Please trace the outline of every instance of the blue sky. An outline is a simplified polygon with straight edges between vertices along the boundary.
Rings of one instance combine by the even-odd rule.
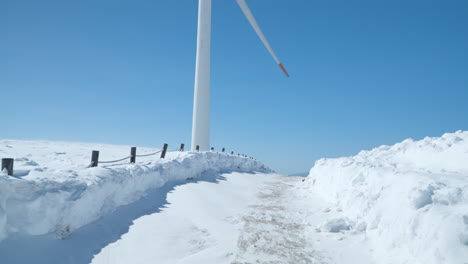
[[[261,27],[292,78],[285,78],[253,31],[234,0],[213,0],[211,137],[212,145],[218,149],[222,147],[255,157],[283,173],[308,171],[318,158],[346,156],[384,144],[392,144],[410,137],[415,139],[468,129],[468,1],[394,0],[390,1],[358,0],[349,1],[321,0],[264,1],[252,0],[248,2]],[[190,142],[191,128],[196,35],[197,0],[161,1],[90,1],[50,1],[0,0],[0,83],[2,114],[0,138],[81,141],[160,147],[164,141],[172,146]]]

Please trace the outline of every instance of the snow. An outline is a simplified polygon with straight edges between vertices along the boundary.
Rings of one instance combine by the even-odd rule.
[[[262,174],[228,173],[215,180],[177,186],[174,191],[169,193],[167,198],[169,206],[160,212],[140,217],[120,239],[108,245],[94,257],[91,264],[127,263],[142,264],[156,261],[161,264],[184,263],[290,263],[298,264],[321,263],[350,263],[346,260],[352,259],[361,264],[369,264],[369,252],[362,249],[367,247],[361,234],[353,234],[348,231],[334,233],[318,232],[314,227],[330,216],[337,218],[344,217],[338,212],[322,212],[326,204],[318,197],[300,191],[303,185],[302,177],[283,176],[272,174]],[[314,202],[304,199],[313,197]]]
[[[468,132],[459,131],[434,138],[427,137],[419,141],[409,139],[392,146],[382,146],[369,151],[362,151],[357,156],[334,159],[322,159],[317,161],[311,170],[302,191],[317,194],[343,214],[346,218],[328,220],[319,228],[324,231],[332,232],[349,229],[364,234],[373,248],[373,257],[376,263],[468,263]]]
[[[0,243],[0,259],[1,263],[144,263],[155,262],[163,264],[182,263],[340,263],[351,257],[363,264],[370,264],[367,250],[363,250],[362,234],[354,234],[347,230],[335,233],[318,232],[316,227],[320,226],[329,216],[336,218],[345,217],[334,209],[324,210],[332,207],[313,194],[299,192],[304,185],[302,177],[288,177],[274,174],[207,171],[193,180],[170,181],[161,187],[149,190],[145,196],[137,201],[121,206],[92,222],[74,230],[71,234],[54,234],[32,235],[26,232],[10,232],[8,237]],[[81,215],[89,213],[82,210]]]
[[[176,187],[174,192],[169,193],[167,200],[170,207],[163,209],[161,213],[148,215],[137,219],[130,228],[129,232],[116,242],[107,246],[94,259],[92,263],[147,263],[157,259],[159,263],[225,263],[225,257],[236,248],[237,230],[240,224],[232,224],[239,220],[237,216],[244,210],[249,201],[255,198],[255,194],[259,184],[266,180],[267,176],[260,174],[236,176],[227,175],[215,182],[200,182],[196,184],[188,184]],[[231,178],[230,181],[223,180],[227,177]],[[243,177],[238,176],[248,176],[248,181]]]
[[[334,219],[330,219],[323,224],[321,228],[322,231],[336,233],[341,231],[350,230],[350,229],[352,225],[349,220],[350,219],[344,218],[332,218]],[[323,211],[326,212],[327,212],[327,210]]]
[[[459,131],[438,137],[416,141],[409,139],[392,146],[382,146],[351,157],[318,160],[307,177],[277,175],[259,161],[215,152],[169,152],[163,161],[157,156],[137,157],[137,164],[129,164],[127,160],[114,164],[100,164],[98,168],[89,168],[91,150],[100,150],[100,160],[115,160],[129,155],[130,146],[38,141],[0,140],[0,156],[15,158],[15,178],[0,172],[0,263],[7,263],[163,263],[337,263],[382,264],[397,263],[426,264],[445,263],[468,264],[468,132]],[[156,149],[138,147],[137,154],[153,153]]]
[[[7,176],[6,171],[0,172],[0,241],[15,233],[30,235],[41,235],[53,233],[59,238],[64,238],[76,230],[114,211],[119,207],[132,203],[146,196],[150,190],[162,187],[169,182],[182,182],[192,179],[207,177],[211,174],[229,171],[258,172],[267,172],[272,171],[258,161],[221,153],[203,152],[199,153],[174,151],[167,154],[166,159],[160,160],[159,155],[137,158],[137,164],[129,164],[128,160],[115,164],[100,165],[96,168],[86,168],[90,163],[91,150],[100,150],[100,160],[112,160],[128,156],[130,151],[130,146],[123,146],[62,142],[5,140],[0,140],[0,156],[15,158],[15,177]],[[137,154],[151,153],[157,150],[146,148],[137,148]]]

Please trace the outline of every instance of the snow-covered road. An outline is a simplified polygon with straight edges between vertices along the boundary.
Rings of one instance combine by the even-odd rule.
[[[335,216],[339,216],[339,212],[330,211],[324,202],[301,189],[303,178],[270,174],[254,174],[233,173],[220,176],[214,181],[201,181],[178,186],[168,194],[166,207],[159,212],[140,217],[119,240],[105,247],[93,260],[93,264],[129,263],[286,263],[371,263],[365,249],[365,242],[359,234],[319,232],[317,228],[323,220]]]

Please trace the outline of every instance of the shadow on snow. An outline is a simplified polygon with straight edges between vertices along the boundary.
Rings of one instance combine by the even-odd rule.
[[[212,171],[207,171],[194,180],[180,181],[169,182],[163,186],[149,191],[145,197],[131,204],[120,207],[112,213],[76,230],[68,237],[64,239],[57,239],[54,234],[50,234],[34,236],[25,234],[11,234],[10,237],[0,243],[0,259],[2,264],[20,264],[27,263],[50,264],[54,263],[67,264],[84,264],[90,263],[94,256],[100,252],[102,248],[120,239],[122,235],[128,232],[133,221],[143,216],[158,213],[169,204],[167,200],[167,194],[175,190],[177,186],[190,183],[195,183],[202,181],[215,183],[227,179],[221,174],[233,172],[232,171],[219,173]]]

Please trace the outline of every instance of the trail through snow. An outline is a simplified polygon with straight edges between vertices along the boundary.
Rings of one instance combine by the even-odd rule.
[[[333,212],[318,198],[303,190],[301,177],[261,174],[231,173],[222,175],[214,182],[199,182],[177,186],[167,197],[168,205],[160,212],[140,217],[119,240],[105,247],[93,260],[93,264],[126,263],[169,263],[232,263],[236,264],[253,263],[350,263],[371,263],[366,244],[361,235],[345,231],[336,233],[322,232],[317,227],[327,218],[339,216],[339,212]]]
[[[266,182],[257,194],[254,203],[248,206],[250,210],[241,218],[242,228],[237,242],[238,248],[233,263],[250,263],[250,261],[255,259],[257,263],[268,263],[272,262],[285,263],[324,263],[324,259],[318,251],[314,250],[311,244],[307,239],[306,234],[307,227],[301,219],[291,217],[295,208],[291,208],[291,190],[297,180],[296,177],[275,176],[276,180]]]

